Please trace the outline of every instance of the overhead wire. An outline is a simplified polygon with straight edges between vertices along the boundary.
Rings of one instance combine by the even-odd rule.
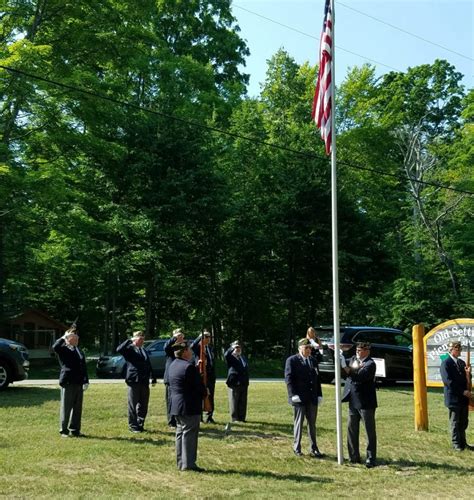
[[[305,36],[313,39],[319,42],[319,38],[311,34],[307,33],[283,23],[268,17],[246,8],[241,6],[237,4],[233,4],[233,7],[240,9],[249,13],[256,16],[266,20],[274,24],[278,25]],[[366,60],[381,66],[383,66],[392,70],[400,72],[401,70],[389,65],[352,51],[336,44],[335,47],[338,49]]]
[[[409,35],[420,40],[437,47],[461,57],[474,62],[474,58],[453,50],[447,47],[436,42],[434,42],[414,33],[399,27],[376,17],[366,13],[337,0],[337,4],[360,14],[364,16],[372,19],[380,23],[390,27],[401,32]]]
[[[15,68],[0,64],[0,68],[6,71],[49,84],[64,89],[106,101],[126,107],[131,108],[158,116],[185,124],[249,142],[265,146],[297,155],[313,159],[323,160],[327,161],[327,157],[313,152],[302,151],[258,139],[246,136],[233,132],[208,125],[196,122],[158,111],[154,109],[126,101],[118,99],[82,88],[60,82]],[[337,162],[350,168],[367,171],[383,176],[394,178],[398,180],[406,179],[420,184],[474,196],[474,192],[433,182],[411,178],[390,173],[380,169],[358,165],[344,161]]]

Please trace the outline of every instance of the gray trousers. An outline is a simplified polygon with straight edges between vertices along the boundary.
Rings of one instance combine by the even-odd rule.
[[[60,432],[67,435],[70,431],[74,433],[79,433],[81,429],[81,424],[83,400],[83,384],[71,384],[61,388],[60,417]]]
[[[175,415],[177,425],[176,428],[176,447],[177,465],[179,470],[192,469],[196,467],[198,440],[201,416],[199,415]]]
[[[317,405],[308,402],[307,404],[293,407],[294,411],[294,433],[293,450],[296,452],[301,452],[301,446],[302,432],[304,420],[306,417],[308,434],[310,444],[310,452],[313,452],[317,450],[316,435],[316,429]]]
[[[467,405],[460,407],[453,407],[449,408],[449,418],[452,444],[453,448],[459,449],[464,449],[466,446],[466,430],[468,426],[468,420],[469,410]]]
[[[230,415],[232,421],[240,421],[242,422],[246,420],[247,404],[248,386],[237,386],[232,388],[228,388],[228,395]]]
[[[144,424],[148,409],[150,389],[148,384],[137,384],[128,384],[128,422],[130,429],[139,430],[143,429]]]
[[[176,427],[176,421],[175,417],[171,414],[171,401],[169,384],[165,382],[165,400],[166,404],[167,422],[169,426]]]
[[[349,404],[348,422],[347,431],[347,441],[349,457],[352,461],[360,461],[359,437],[360,423],[361,418],[364,424],[367,438],[366,460],[375,461],[377,449],[375,417],[375,409],[355,409]]]

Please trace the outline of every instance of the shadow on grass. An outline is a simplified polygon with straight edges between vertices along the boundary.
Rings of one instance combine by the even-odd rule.
[[[88,433],[84,437],[80,438],[81,441],[90,440],[109,441],[107,442],[114,441],[129,443],[135,445],[151,445],[158,446],[169,445],[169,439],[155,439],[149,436],[145,437],[135,437],[135,435],[127,437],[123,436],[112,436],[96,435]]]
[[[57,388],[30,386],[17,386],[19,387],[12,386],[2,394],[0,402],[0,407],[27,407],[41,405],[45,402],[55,400],[60,401],[60,390],[59,385]]]
[[[234,475],[243,476],[251,478],[263,478],[275,480],[288,481],[315,483],[333,483],[334,479],[303,474],[284,474],[258,470],[235,470],[231,469],[223,470],[206,468],[206,473],[210,473],[218,475]]]
[[[401,471],[410,469],[415,470],[425,469],[431,471],[439,470],[444,472],[447,471],[462,474],[472,473],[474,470],[474,465],[470,467],[467,463],[466,466],[452,464],[447,461],[440,463],[422,461],[418,462],[407,460],[385,460],[381,459],[379,463],[382,466],[395,467],[401,470]],[[471,461],[472,459],[471,455],[466,455],[466,461]]]

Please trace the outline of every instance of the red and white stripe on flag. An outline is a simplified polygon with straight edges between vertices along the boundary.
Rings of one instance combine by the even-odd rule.
[[[330,155],[331,149],[332,132],[331,127],[331,109],[332,103],[331,86],[332,38],[332,13],[330,0],[326,0],[325,7],[325,13],[320,43],[319,62],[319,66],[318,77],[313,101],[312,118],[320,130],[322,139],[325,143],[326,154]]]

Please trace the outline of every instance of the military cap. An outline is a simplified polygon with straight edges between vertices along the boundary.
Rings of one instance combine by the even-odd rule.
[[[204,330],[202,334],[202,336],[206,337],[210,337],[211,335],[211,334],[208,330]]]
[[[310,340],[306,338],[303,338],[298,341],[298,346],[311,346]]]
[[[135,339],[141,337],[145,337],[145,335],[143,331],[135,331],[134,333],[133,331],[132,338],[134,338]]]
[[[452,349],[457,348],[461,349],[462,347],[461,342],[459,341],[450,341],[448,344],[448,349]]]
[[[370,349],[371,347],[371,346],[370,342],[362,341],[361,342],[357,342],[356,347],[356,348],[365,349]]]
[[[241,347],[241,345],[239,341],[237,340],[233,342],[230,345],[230,347],[235,349],[237,347]]]
[[[188,343],[185,341],[181,342],[176,342],[171,346],[174,352],[175,351],[179,351],[184,350],[188,347]]]

